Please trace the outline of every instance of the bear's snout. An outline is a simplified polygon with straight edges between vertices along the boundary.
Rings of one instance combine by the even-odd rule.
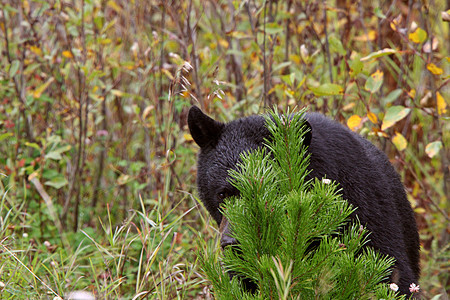
[[[237,240],[231,236],[230,228],[228,220],[223,216],[220,225],[219,230],[221,234],[221,245],[222,249],[230,245],[234,245],[237,244]]]

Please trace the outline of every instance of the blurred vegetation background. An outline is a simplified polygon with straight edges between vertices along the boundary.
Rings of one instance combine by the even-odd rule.
[[[262,113],[276,104],[283,109],[296,106],[323,113],[363,135],[383,150],[401,175],[417,218],[422,246],[422,275],[420,286],[425,299],[446,299],[449,291],[449,160],[450,2],[442,0],[309,1],[155,0],[2,0],[0,6],[0,290],[1,299],[58,299],[82,289],[102,299],[212,299],[208,283],[197,262],[198,248],[218,241],[216,226],[196,197],[195,184],[197,146],[193,142],[186,125],[186,115],[190,105],[196,105],[215,118],[224,121],[255,113]]]

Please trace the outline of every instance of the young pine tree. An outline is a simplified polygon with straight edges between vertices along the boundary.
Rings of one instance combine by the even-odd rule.
[[[403,299],[394,293],[386,283],[382,283],[390,274],[394,259],[383,256],[369,248],[362,248],[368,237],[367,231],[356,222],[349,223],[349,216],[354,210],[348,202],[340,196],[338,186],[327,179],[306,180],[309,157],[303,143],[305,133],[303,117],[304,111],[294,114],[280,115],[276,110],[265,119],[272,138],[266,141],[266,147],[241,156],[242,161],[238,166],[238,171],[230,171],[231,182],[240,192],[240,196],[227,199],[222,206],[223,215],[228,219],[231,227],[232,235],[239,243],[225,248],[222,255],[218,254],[209,247],[203,255],[203,268],[213,287],[213,294],[218,299]],[[250,291],[248,285],[257,287]]]

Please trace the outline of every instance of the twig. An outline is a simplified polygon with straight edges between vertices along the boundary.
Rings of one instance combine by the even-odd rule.
[[[330,82],[333,83],[334,82],[333,78],[331,62],[331,57],[329,47],[328,37],[327,24],[327,18],[326,1],[324,0],[322,1],[323,5],[323,13],[324,23],[325,43],[325,48],[327,57],[328,65],[328,69],[330,78]]]
[[[267,99],[268,85],[267,73],[266,56],[266,23],[267,1],[264,1],[264,11],[263,26],[264,30],[263,35],[263,72],[264,84],[263,99],[264,107],[268,107]]]
[[[200,81],[198,71],[199,73],[199,61],[198,56],[196,52],[196,38],[195,33],[194,33],[197,27],[198,19],[195,25],[191,27],[190,20],[191,13],[192,9],[192,0],[189,1],[188,9],[187,24],[188,36],[190,40],[191,46],[192,44],[191,56],[193,67],[194,80],[196,85],[195,88],[196,92],[196,96],[200,104],[203,109],[205,108],[205,104],[202,95],[201,88],[201,83]]]
[[[242,58],[234,54],[229,55],[232,65],[232,67],[235,78],[236,89],[235,90],[235,97],[236,101],[241,101],[246,97],[247,91],[245,87],[242,71]],[[237,42],[225,33],[225,28],[223,19],[221,15],[219,15],[221,22],[222,32],[222,36],[226,36],[228,43],[232,49],[235,49],[240,52],[241,50],[239,42]],[[233,17],[233,28],[237,27],[236,26],[236,22],[235,17],[236,19],[235,9],[233,4],[231,0],[228,1],[228,6]],[[211,1],[212,4],[216,1]],[[216,9],[214,12],[218,11]],[[217,44],[220,45],[220,43]]]
[[[26,84],[25,79],[23,74],[23,70],[24,48],[21,52],[21,57],[19,70],[20,82],[16,76],[13,76],[14,86],[16,93],[18,98],[21,103],[20,111],[25,124],[25,131],[30,142],[34,141],[34,137],[32,131],[31,132],[32,124],[31,126],[32,121],[30,115],[25,113],[27,105],[26,102],[26,95],[25,90]],[[9,40],[8,35],[8,27],[6,23],[6,17],[3,17],[3,25],[5,33],[4,36],[6,47],[6,55],[9,63],[12,64],[13,61],[10,52]],[[20,13],[19,16],[22,16],[22,10],[19,10]],[[3,16],[7,16],[6,15],[3,8]],[[22,26],[19,27],[22,28]]]
[[[163,87],[162,80],[163,72],[162,72],[164,61],[164,36],[165,22],[166,12],[165,5],[165,1],[161,1],[162,5],[161,29],[161,38],[160,49],[159,70],[159,95],[162,96],[163,94]],[[158,98],[157,100],[156,98],[158,111],[162,111],[161,103],[161,99]]]
[[[429,78],[429,81],[431,86],[433,102],[436,104],[436,113],[433,114],[434,121],[438,128],[438,132],[439,138],[442,143],[441,154],[443,178],[443,187],[444,195],[447,199],[448,195],[448,185],[450,182],[450,174],[447,154],[444,136],[442,126],[438,116],[439,110],[437,102],[437,98],[436,93],[437,92],[436,85],[433,75],[430,71],[426,69],[425,71]],[[431,26],[429,18],[425,18],[424,24],[430,44],[432,44],[433,37],[430,28]],[[431,61],[432,55],[432,50],[427,55],[427,63]],[[428,16],[429,12],[428,7],[425,7],[425,12]],[[420,12],[422,17],[422,9]],[[438,206],[435,207],[439,208]]]
[[[403,79],[403,75],[406,63],[407,57],[408,56],[403,55],[402,57],[402,61],[400,65],[400,70],[399,79],[397,82],[397,87],[399,88],[403,88],[404,83],[405,83]],[[406,31],[405,35],[408,36],[409,34],[410,27],[409,24],[410,14],[407,15],[406,26]],[[409,12],[413,11],[412,10],[412,0],[409,0],[408,5]],[[402,43],[402,51],[406,50],[405,49],[405,43]],[[408,73],[410,72],[405,72]]]

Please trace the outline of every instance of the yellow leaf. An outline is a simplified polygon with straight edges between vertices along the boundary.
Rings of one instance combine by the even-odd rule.
[[[411,194],[411,196],[417,197],[422,191],[420,185],[420,184],[416,181],[415,180],[413,190]],[[410,202],[412,202],[411,199]]]
[[[30,50],[37,55],[40,56],[42,55],[42,50],[38,47],[34,46],[30,46]]]
[[[425,209],[421,207],[418,207],[414,209],[414,212],[418,214],[422,214],[426,213],[426,210]]]
[[[390,21],[390,26],[392,30],[397,31],[400,23],[401,23],[402,19],[402,15],[401,14],[395,18],[391,23]]]
[[[171,80],[175,79],[174,78],[172,74],[166,69],[163,68],[161,71]]]
[[[218,43],[219,41],[219,43],[222,47],[227,49],[229,45],[228,41],[224,39],[219,39]]]
[[[73,58],[73,55],[71,51],[66,51],[68,50],[64,51],[63,50],[62,54],[64,57],[69,58]]]
[[[429,63],[428,65],[427,63],[427,68],[432,74],[437,75],[441,75],[443,73],[443,69],[442,69],[438,67],[434,64],[433,63]]]
[[[368,34],[364,34],[361,36],[355,37],[354,40],[361,41],[372,41],[376,39],[376,35],[377,35],[376,31],[372,30],[367,33]]]
[[[427,38],[427,32],[420,28],[417,28],[414,32],[409,34],[409,38],[412,42],[416,43],[420,43],[424,42]]]
[[[239,31],[234,31],[233,29],[233,31],[226,33],[228,35],[232,37],[237,39],[241,39],[248,38],[248,36],[245,32]]]
[[[299,55],[294,54],[290,54],[289,58],[291,62],[292,60],[296,65],[297,63],[297,65],[301,63],[301,60]]]
[[[186,141],[192,141],[193,139],[191,135],[192,134],[185,133],[183,136]]]
[[[54,80],[54,78],[52,77],[49,79],[43,84],[36,89],[33,93],[33,97],[35,98],[39,98],[41,95]]]
[[[275,86],[269,90],[267,94],[270,95],[277,90],[277,88],[281,85],[277,85]]]
[[[100,42],[102,45],[106,45],[112,43],[112,40],[108,38],[103,38],[105,39],[101,39]]]
[[[437,102],[438,114],[441,115],[445,114],[447,111],[446,106],[447,108],[447,105],[442,95],[438,92],[436,92],[436,98]]]
[[[299,24],[296,29],[297,34],[301,34],[306,27],[305,25]]]
[[[403,151],[406,147],[408,143],[407,142],[407,141],[401,133],[397,132],[396,132],[395,136],[392,139],[392,141],[396,147],[399,151]]]
[[[111,0],[107,2],[107,5],[113,9],[117,12],[120,13],[122,9],[121,8],[121,7],[117,5],[115,1]]]
[[[123,92],[119,90],[116,89],[112,89],[111,92],[112,94],[118,97],[121,97],[123,94]]]
[[[414,99],[416,94],[416,93],[415,89],[411,89],[408,93],[408,94],[410,97],[410,98]]]
[[[357,115],[354,115],[350,117],[347,122],[347,126],[353,131],[359,126],[360,126],[362,118]]]
[[[342,111],[348,112],[352,110],[355,105],[355,102],[351,102],[349,103],[342,108],[344,110]]]
[[[179,94],[184,98],[188,98],[190,94],[186,89],[186,91],[183,91]]]
[[[377,124],[378,120],[376,115],[373,113],[369,111],[367,114],[367,115],[369,119],[373,124]]]
[[[30,8],[29,3],[27,0],[22,0],[22,4],[24,9],[26,13],[29,13],[30,12]]]

